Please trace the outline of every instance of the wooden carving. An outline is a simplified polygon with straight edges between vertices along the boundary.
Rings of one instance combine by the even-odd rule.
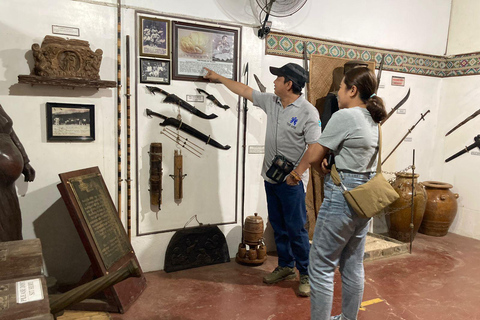
[[[150,143],[150,177],[149,181],[150,187],[150,201],[151,205],[157,206],[161,210],[162,198],[162,144],[160,143]]]
[[[90,48],[88,41],[73,39],[64,39],[60,37],[50,36],[46,36],[43,41],[41,47],[36,43],[32,45],[32,49],[35,60],[35,66],[31,73],[34,75],[49,77],[72,77],[96,80],[100,79],[99,73],[103,52],[100,48],[93,52]]]
[[[41,45],[36,43],[32,45],[32,50],[35,61],[35,65],[30,76],[19,75],[19,83],[60,85],[67,86],[99,87],[112,87],[116,86],[116,81],[101,81],[99,73],[102,59],[103,51],[98,48],[94,53],[91,49],[88,41],[73,39],[66,39],[59,37],[46,35]]]

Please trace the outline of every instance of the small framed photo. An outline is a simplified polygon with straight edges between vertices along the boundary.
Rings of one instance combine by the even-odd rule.
[[[143,83],[166,84],[170,84],[170,61],[164,60],[149,59],[145,58],[140,58],[140,82]]]
[[[148,17],[140,16],[140,37],[139,35],[140,43],[140,56],[146,56],[162,58],[170,58],[170,21],[166,20]]]
[[[46,106],[47,126],[47,142],[56,141],[91,141],[95,140],[95,115],[94,105],[55,103],[47,102]]]
[[[172,79],[176,80],[197,81],[209,82],[209,80],[202,78],[205,73],[204,67],[211,69],[217,73],[229,79],[237,81],[238,41],[239,29],[233,29],[186,23],[174,21],[173,24],[172,65]]]

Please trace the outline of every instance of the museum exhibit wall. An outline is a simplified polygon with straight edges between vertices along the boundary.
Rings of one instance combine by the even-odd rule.
[[[445,133],[480,108],[480,77],[478,73],[468,76],[447,78],[443,80],[442,86],[443,90],[440,96],[440,115],[438,119],[437,132],[438,146],[435,150],[435,159],[445,159],[463,148],[473,143],[473,138],[480,133],[478,129],[479,117],[470,121],[445,138]],[[478,200],[479,181],[480,168],[478,167],[480,152],[477,148],[446,164],[442,161],[435,161],[432,165],[431,172],[442,172],[443,180],[452,183],[459,194],[457,216],[449,231],[465,236],[480,239],[480,206]],[[477,18],[480,7],[480,2],[473,0],[453,0],[448,44],[447,49],[447,55],[476,52],[480,51],[480,40],[477,35],[480,22]],[[477,55],[474,54],[464,65],[469,66]]]
[[[24,224],[24,238],[41,238],[48,272],[62,282],[75,282],[90,264],[56,186],[59,173],[95,166],[99,166],[113,200],[117,202],[117,89],[68,89],[45,86],[17,85],[17,75],[30,73],[33,63],[31,45],[42,41],[45,35],[52,35],[52,24],[80,28],[80,39],[89,41],[93,51],[100,47],[104,51],[100,74],[102,80],[116,80],[117,12],[116,1],[41,1],[0,2],[0,23],[4,32],[0,55],[0,102],[14,121],[14,127],[38,173],[35,182],[27,184],[19,178],[17,185]],[[186,112],[181,110],[182,119],[204,131],[223,144],[229,144],[232,148],[225,152],[208,146],[200,159],[184,150],[184,198],[179,205],[173,202],[171,171],[175,144],[160,134],[159,119],[148,119],[144,113],[146,107],[175,118],[179,110],[172,105],[161,103],[165,96],[149,94],[137,77],[139,59],[135,52],[138,41],[136,24],[139,15],[200,23],[209,25],[224,24],[241,29],[241,52],[239,72],[248,61],[250,70],[249,85],[257,88],[251,73],[257,74],[269,91],[273,91],[274,76],[269,74],[268,66],[294,62],[302,64],[300,59],[265,54],[265,41],[258,39],[254,25],[258,24],[246,8],[251,1],[145,1],[122,1],[122,39],[130,35],[132,74],[132,111],[136,104],[138,112],[132,114],[132,122],[140,124],[132,130],[138,135],[138,145],[132,140],[132,169],[138,168],[138,181],[132,182],[132,242],[144,272],[163,269],[166,247],[174,232],[166,230],[182,227],[195,214],[203,223],[227,223],[219,225],[226,237],[231,257],[235,255],[241,236],[240,208],[235,206],[235,181],[237,137],[237,105],[242,102],[220,85],[172,80],[170,85],[158,86],[183,98],[188,94],[195,94],[196,87],[206,89],[231,107],[227,112],[209,103],[194,104],[204,112],[217,114],[219,118],[212,120],[196,119]],[[274,31],[377,47],[387,50],[397,50],[442,56],[445,52],[450,14],[450,1],[405,1],[400,5],[395,1],[374,0],[366,8],[353,0],[341,2],[310,1],[292,17],[272,18]],[[455,192],[471,187],[468,181],[456,181],[451,168],[443,164],[443,157],[452,150],[444,143],[437,144],[445,132],[438,127],[455,121],[441,112],[449,98],[446,87],[455,86],[456,81],[468,82],[469,77],[447,79],[414,74],[384,71],[379,95],[385,98],[387,109],[392,107],[412,88],[410,99],[404,106],[406,114],[394,114],[385,127],[385,152],[390,151],[423,112],[432,111],[411,135],[411,141],[403,143],[385,165],[385,171],[401,170],[410,165],[412,149],[416,148],[416,166],[421,180],[442,180],[453,183]],[[87,143],[46,143],[45,102],[95,104],[96,141]],[[265,197],[260,171],[264,154],[249,152],[246,158],[245,216],[258,212],[267,223]],[[164,190],[162,211],[148,206],[148,186],[145,182],[148,174],[148,147],[151,142],[161,142],[166,150],[164,157]],[[247,121],[247,146],[262,146],[265,132],[265,114],[250,103]],[[480,238],[479,232],[466,232],[472,223],[456,221],[454,232]],[[391,76],[405,77],[405,87],[391,86]],[[271,228],[267,225],[267,246],[274,249]],[[121,218],[126,223],[126,204],[123,196]],[[478,212],[478,205],[469,200],[469,212]],[[41,15],[25,9],[33,6],[40,8]],[[123,42],[122,65],[125,69],[125,42]],[[437,159],[431,159],[440,150],[444,153]],[[137,227],[146,234],[137,235]],[[126,104],[122,88],[122,105]],[[468,169],[458,169],[468,175]]]

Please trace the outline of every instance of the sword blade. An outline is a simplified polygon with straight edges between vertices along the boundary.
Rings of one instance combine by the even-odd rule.
[[[460,127],[480,114],[480,109],[478,110],[470,116],[468,117],[457,125],[454,128],[447,132],[445,136],[447,136]]]
[[[253,74],[255,80],[259,88],[260,92],[266,92],[266,88],[261,82],[257,76],[256,74]]]
[[[389,112],[384,120],[381,121],[381,124],[385,123],[391,115],[403,105],[408,99],[410,95],[410,87],[405,97]]]
[[[226,150],[231,149],[229,145],[224,146],[219,143],[213,139],[194,128],[188,125],[183,122],[181,122],[177,119],[173,118],[169,118],[164,121],[165,122],[160,123],[161,126],[165,126],[170,125],[188,134],[193,136],[206,143],[220,149]]]
[[[193,114],[201,118],[208,119],[213,119],[217,117],[217,116],[218,115],[214,114],[207,115],[193,106],[188,103],[174,94],[169,94],[164,100],[163,102],[176,104],[187,110]]]
[[[476,148],[476,144],[475,143],[471,145],[467,147],[466,147],[460,151],[451,156],[444,161],[447,162],[448,162],[458,157],[463,154],[468,152],[474,148],[475,146]]]

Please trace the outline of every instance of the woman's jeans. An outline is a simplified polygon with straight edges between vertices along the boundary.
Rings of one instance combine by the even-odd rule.
[[[355,320],[362,300],[364,287],[364,276],[363,259],[366,236],[370,219],[360,218],[347,203],[342,193],[342,188],[334,184],[329,174],[325,177],[324,192],[325,196],[318,215],[310,255],[309,273],[311,289],[311,319],[320,320],[329,320],[333,301],[334,277],[335,268],[339,265],[342,279],[342,320]],[[355,173],[339,172],[342,182],[349,190],[368,181],[375,173]]]

